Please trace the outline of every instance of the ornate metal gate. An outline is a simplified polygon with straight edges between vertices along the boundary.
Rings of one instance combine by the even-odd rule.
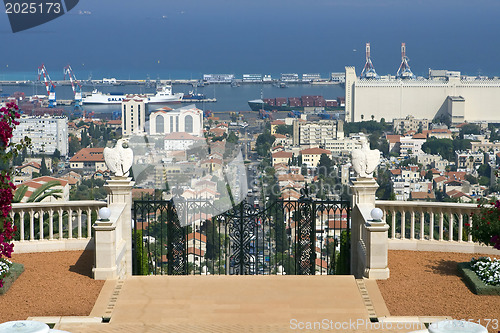
[[[278,200],[268,204],[261,208],[244,201],[217,215],[214,213],[222,211],[220,207],[215,207],[213,202],[202,200],[135,200],[133,206],[134,229],[133,234],[133,271],[135,275],[164,274],[174,275],[197,274],[228,274],[243,275],[296,274],[303,275],[326,274],[349,274],[350,247],[349,238],[350,204],[345,201],[318,201],[305,198],[297,201]]]

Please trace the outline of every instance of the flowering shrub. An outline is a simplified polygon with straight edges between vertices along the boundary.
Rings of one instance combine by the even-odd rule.
[[[472,224],[465,224],[467,232],[473,237],[473,240],[484,244],[493,246],[495,248],[500,250],[500,200],[496,200],[498,201],[489,203],[481,202],[477,205],[481,210],[477,213],[472,214]]]
[[[11,180],[12,172],[11,162],[19,153],[23,149],[29,145],[30,141],[27,137],[17,144],[10,141],[12,137],[12,133],[14,129],[20,123],[16,120],[20,117],[18,110],[18,106],[14,103],[7,103],[6,107],[0,108],[0,266],[0,286],[3,285],[3,279],[8,273],[10,266],[10,261],[2,257],[10,258],[13,251],[13,244],[11,243],[16,229],[10,216],[13,193],[15,186]]]
[[[500,286],[500,261],[497,259],[492,259],[488,257],[481,257],[477,259],[473,258],[470,263],[472,269],[485,284],[496,286]]]

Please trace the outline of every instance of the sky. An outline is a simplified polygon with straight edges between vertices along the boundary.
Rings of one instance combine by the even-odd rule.
[[[144,78],[148,74],[153,78],[200,78],[203,73],[231,73],[239,75],[246,73],[277,74],[288,72],[325,74],[343,70],[346,65],[355,66],[358,74],[365,63],[365,42],[371,42],[372,60],[379,74],[395,74],[401,59],[400,48],[401,42],[406,42],[410,65],[415,74],[426,76],[429,68],[456,70],[472,75],[500,75],[497,57],[500,52],[500,21],[497,17],[500,12],[500,1],[496,0],[350,0],[84,0],[80,0],[79,4],[65,15],[45,24],[22,32],[12,33],[5,13],[0,14],[0,36],[4,47],[0,59],[0,79],[19,73],[34,77],[37,67],[44,63],[53,79],[62,79],[64,66],[70,63],[78,78],[86,78],[91,72],[93,77]],[[79,11],[89,11],[91,15],[80,15]]]

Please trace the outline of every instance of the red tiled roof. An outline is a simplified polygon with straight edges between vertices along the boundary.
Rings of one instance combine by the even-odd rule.
[[[196,240],[193,242],[199,244],[200,241],[206,243],[207,240],[206,235],[204,235],[198,232],[193,232],[188,234],[186,239],[188,242],[191,241]]]
[[[209,132],[214,134],[218,136],[223,135],[226,131],[220,128],[213,128],[209,130]]]
[[[395,143],[400,142],[400,140],[401,136],[399,135],[386,135],[386,139],[391,143]]]
[[[39,169],[41,168],[41,165],[38,163],[33,161],[28,163],[27,163],[21,166],[17,166],[16,169],[22,169],[29,166]]]
[[[446,174],[450,180],[454,180],[452,179],[459,180],[465,180],[466,172],[459,171],[461,172],[455,171],[451,171]]]
[[[305,177],[301,174],[283,174],[278,176],[278,181],[288,181],[286,180],[295,181],[304,181]]]
[[[277,134],[273,134],[274,137],[277,138],[286,138],[286,136],[285,135],[276,133]]]
[[[165,113],[169,111],[172,111],[173,109],[169,107],[165,106],[165,107],[160,108],[156,110],[153,112],[152,113],[158,112],[162,112]]]
[[[273,153],[272,156],[274,158],[292,158],[293,154],[294,153],[282,151],[278,151],[280,152]]]
[[[274,165],[274,169],[276,170],[281,169],[289,169],[289,166],[287,164],[283,163],[278,163]]]
[[[413,137],[411,138],[416,139],[426,139],[427,137],[426,135],[422,133],[420,133],[413,135]]]
[[[271,125],[285,125],[285,122],[281,120],[276,120],[272,122]]]
[[[63,179],[49,176],[43,176],[41,177],[35,178],[27,182],[23,183],[24,184],[30,182],[38,183],[42,185],[51,181],[59,181],[63,187],[64,186],[67,184],[67,181]]]
[[[324,153],[324,154],[331,155],[331,151],[319,148],[308,148],[310,149],[305,149],[300,151],[300,154],[313,154],[320,155]]]
[[[444,176],[440,176],[435,178],[434,177],[434,182],[438,183],[446,180],[447,178]]]
[[[75,154],[70,160],[70,162],[104,162],[104,158],[103,153],[104,148],[83,148]]]
[[[451,131],[448,129],[433,129],[429,131],[431,132],[429,133],[444,133],[451,134]]]
[[[459,180],[453,179],[451,180],[445,181],[445,184],[452,186],[459,186],[463,184],[463,182]]]

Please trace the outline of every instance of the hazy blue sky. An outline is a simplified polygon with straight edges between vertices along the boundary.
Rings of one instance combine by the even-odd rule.
[[[411,67],[416,74],[426,75],[428,68],[445,68],[475,74],[500,75],[499,59],[500,47],[500,1],[496,0],[339,0],[177,0],[80,0],[79,4],[68,14],[41,26],[15,34],[11,32],[6,14],[0,14],[0,34],[3,46],[0,58],[0,75],[15,72],[34,72],[43,61],[54,79],[62,76],[62,68],[69,63],[80,77],[85,78],[91,70],[96,78],[106,75],[144,77],[148,72],[154,79],[158,73],[163,77],[192,76],[197,79],[202,73],[242,73],[321,72],[341,71],[345,65],[355,65],[358,74],[364,64],[364,44],[371,41],[373,62],[379,74],[395,73],[400,63],[400,42],[406,42]],[[90,11],[92,15],[78,15],[79,10]]]

